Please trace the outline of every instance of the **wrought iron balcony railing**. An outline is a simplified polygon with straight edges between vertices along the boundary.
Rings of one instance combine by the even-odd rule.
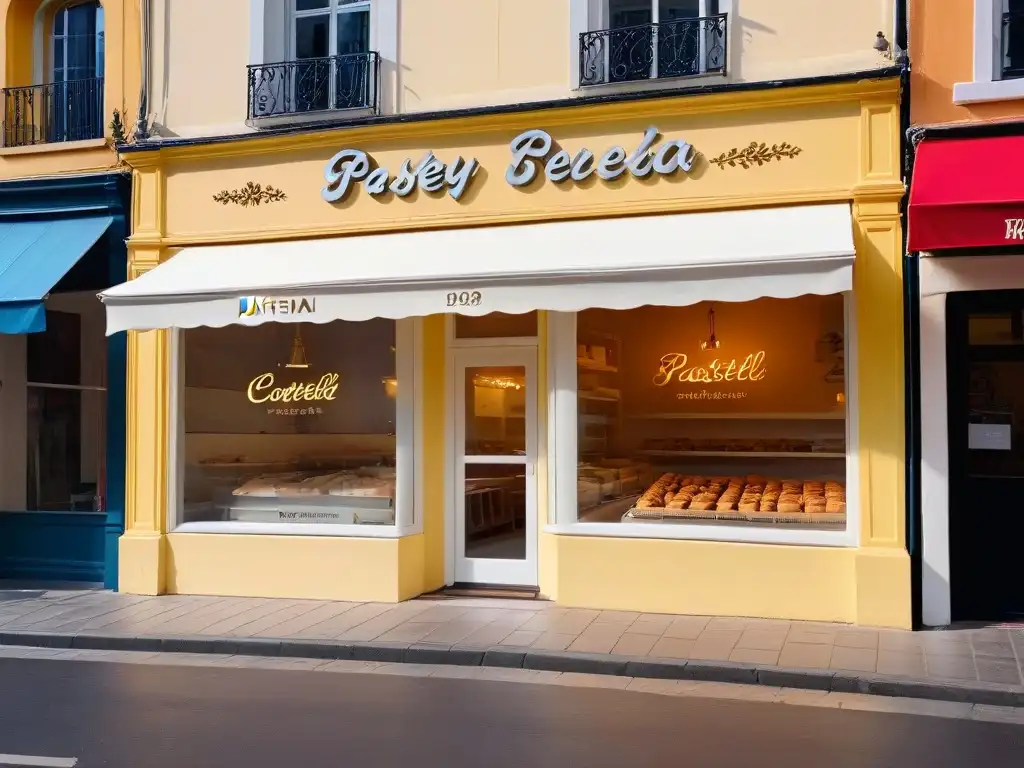
[[[10,147],[96,139],[104,137],[103,77],[3,89],[3,119],[2,134],[3,146]]]
[[[1011,79],[1024,77],[1024,12],[1016,11],[1003,14],[1002,25],[1002,79]]]
[[[727,13],[713,16],[694,18],[580,33],[580,86],[590,86],[624,82],[689,77],[706,74],[724,74],[726,70],[726,43]]]
[[[361,53],[248,66],[248,118],[253,119],[294,115],[332,110],[366,110],[377,111],[379,95],[379,55],[375,52]]]

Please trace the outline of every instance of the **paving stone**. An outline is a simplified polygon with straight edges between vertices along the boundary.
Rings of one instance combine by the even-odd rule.
[[[1012,660],[1017,659],[1012,645],[1008,640],[1005,642],[992,642],[976,641],[972,643],[975,655],[989,657]]]
[[[879,649],[876,671],[881,674],[911,677],[926,677],[926,672],[923,655],[919,652],[912,652],[896,651]]]
[[[654,645],[648,655],[652,657],[665,658],[687,659],[696,641],[688,639],[681,639],[669,637],[661,637]]]
[[[974,660],[971,656],[949,655],[933,655],[930,651],[925,655],[925,665],[929,677],[952,679],[974,680],[978,679]]]
[[[525,647],[529,647],[539,639],[543,633],[539,631],[533,631],[517,630],[508,635],[506,638],[499,643],[501,645]]]
[[[694,643],[688,658],[704,660],[728,660],[742,633],[742,630],[718,630],[706,629]]]
[[[567,634],[550,631],[541,634],[541,636],[532,644],[531,648],[541,650],[566,650],[576,640],[578,636],[574,634]]]
[[[791,629],[788,635],[787,642],[803,644],[826,645],[830,646],[834,644],[838,634],[838,629],[828,630],[816,627],[810,628],[794,625]]]
[[[863,649],[877,649],[878,645],[878,632],[874,630],[842,629],[836,633],[834,645],[838,647],[856,648]]]
[[[831,669],[852,671],[875,672],[877,663],[877,651],[873,648],[866,648],[835,646],[832,651],[829,665]]]
[[[694,640],[698,639],[702,632],[706,629],[710,619],[706,617],[697,617],[683,616],[675,618],[665,630],[663,636],[667,638]]]
[[[780,654],[778,664],[783,667],[790,668],[806,668],[829,669],[833,647],[826,644],[804,643],[788,641]]]
[[[627,624],[599,624],[595,622],[589,625],[569,646],[569,650],[592,653],[609,653],[622,636]]]
[[[736,645],[737,649],[759,650],[780,652],[786,642],[787,634],[786,630],[765,629],[749,628],[744,630]]]
[[[644,656],[648,654],[656,643],[658,639],[655,635],[636,634],[629,632],[623,634],[610,652],[617,655],[634,656]]]
[[[740,648],[736,648],[731,653],[728,660],[734,662],[739,662],[758,665],[776,665],[778,662],[780,651],[763,650]]]
[[[1016,685],[1021,685],[1021,674],[1018,664],[1013,660],[999,661],[976,657],[975,662],[979,680],[983,682]]]
[[[636,634],[649,634],[657,636],[662,636],[676,618],[670,615],[656,614],[641,614],[629,627],[628,632]]]

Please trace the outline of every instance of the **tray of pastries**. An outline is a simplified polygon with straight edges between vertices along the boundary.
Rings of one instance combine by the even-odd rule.
[[[703,519],[785,523],[842,524],[846,522],[846,497],[844,484],[833,481],[774,479],[754,475],[725,477],[709,477],[664,473],[644,492],[627,516],[636,519]]]

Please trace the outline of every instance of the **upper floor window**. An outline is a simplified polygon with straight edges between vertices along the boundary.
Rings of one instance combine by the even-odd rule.
[[[580,37],[580,85],[591,85],[724,73],[726,57],[726,15],[720,12],[718,0],[597,0],[597,9],[592,7],[591,20],[596,19],[598,29],[582,33]]]
[[[378,88],[378,54],[370,50],[371,0],[289,0],[288,34],[285,61],[249,67],[249,118],[261,118],[291,116],[335,110],[376,110]]]
[[[4,121],[3,138],[5,147],[103,138],[103,96],[105,45],[104,11],[99,2],[79,2],[63,5],[57,9],[45,40],[46,73],[43,82],[35,85],[7,88],[3,92]]]
[[[1024,77],[1024,0],[1002,0],[1002,14],[1001,53],[1002,57],[1001,70],[1002,79],[1007,79]]]
[[[1024,98],[1024,0],[974,0],[973,71],[971,81],[955,83],[953,89],[953,102],[959,104],[1017,99]]]

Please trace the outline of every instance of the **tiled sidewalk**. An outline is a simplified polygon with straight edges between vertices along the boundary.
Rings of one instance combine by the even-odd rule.
[[[565,608],[548,602],[480,599],[422,599],[396,605],[299,600],[181,596],[145,597],[98,591],[0,589],[0,633],[10,645],[12,633],[96,634],[106,636],[244,638],[424,646],[442,649],[528,649],[534,651],[569,651],[637,658],[729,662],[755,666],[897,676],[930,683],[995,684],[1024,688],[1024,628],[1000,626],[919,632],[858,628],[841,625],[734,618],[661,615]]]

